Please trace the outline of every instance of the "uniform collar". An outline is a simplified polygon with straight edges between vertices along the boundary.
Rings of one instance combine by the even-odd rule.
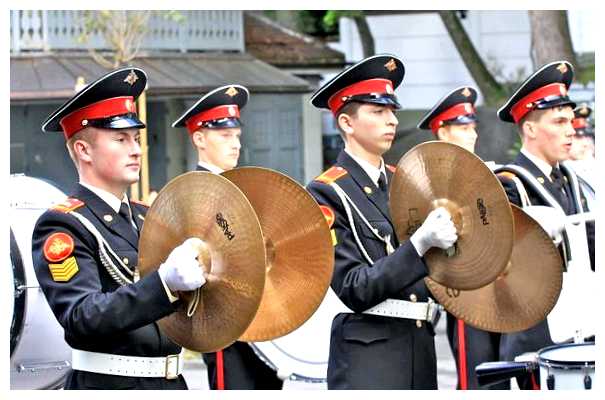
[[[210,172],[214,174],[220,174],[225,171],[216,166],[206,162],[200,160],[199,162],[198,160],[198,165],[206,169]]]
[[[122,202],[124,202],[130,207],[126,193],[121,200],[113,194],[105,190],[86,183],[80,180],[80,185],[84,186],[95,194],[106,203],[118,214],[120,209]]]
[[[378,182],[381,173],[384,173],[386,179],[386,173],[384,160],[381,157],[381,164],[380,168],[377,168],[367,161],[363,159],[352,154],[349,150],[345,148],[344,150],[366,173],[370,178],[373,183],[378,187]]]
[[[532,154],[525,148],[521,148],[521,153],[525,155],[531,162],[535,164],[538,169],[547,177],[550,179],[550,177],[553,167],[545,161],[536,156]],[[554,167],[558,167],[558,164]]]

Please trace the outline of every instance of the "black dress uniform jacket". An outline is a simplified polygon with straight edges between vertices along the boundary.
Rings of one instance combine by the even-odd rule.
[[[224,388],[230,390],[252,390],[256,389],[261,390],[278,390],[282,389],[283,381],[277,377],[276,372],[260,359],[256,355],[251,347],[248,343],[236,341],[231,345],[223,349]],[[210,389],[217,390],[217,378],[216,353],[203,353],[202,356],[207,366],[208,381]],[[197,164],[196,171],[210,172],[209,170]]]
[[[544,347],[554,344],[549,331],[547,321],[543,320],[535,326],[521,332],[506,334],[502,334],[500,351],[503,360],[513,360],[515,356],[528,352],[534,352]],[[557,201],[563,208],[566,214],[569,215],[577,213],[579,205],[574,202],[571,193],[571,188],[568,181],[565,188],[569,206],[565,208],[561,199],[562,193],[552,183],[534,163],[521,152],[511,164],[523,167],[532,175],[542,182],[544,187]],[[520,195],[515,184],[511,179],[499,174],[498,176],[505,190],[510,202],[521,207],[522,203]],[[543,205],[548,206],[535,190],[524,184],[531,205]],[[588,244],[592,263],[594,267],[594,222],[587,224]],[[519,385],[523,388],[531,388],[530,382],[519,378]]]
[[[412,294],[420,301],[426,302],[430,293],[422,280],[428,273],[426,265],[409,241],[399,246],[388,210],[388,194],[382,195],[368,175],[344,150],[339,155],[335,166],[344,169],[347,173],[335,181],[351,199],[372,226],[379,231],[381,236],[390,235],[394,252],[387,256],[386,244],[376,237],[353,210],[353,216],[359,237],[373,263],[366,261],[355,241],[344,207],[334,188],[326,183],[316,180],[308,184],[308,190],[320,205],[328,206],[334,213],[333,229],[336,237],[334,271],[331,286],[340,300],[355,313],[339,313],[332,321],[330,351],[328,366],[328,389],[431,389],[437,387],[434,333],[432,326],[423,322],[419,328],[414,320],[370,315],[360,313],[389,298],[408,300]],[[387,169],[387,182],[391,181],[392,173]]]
[[[33,232],[32,245],[33,262],[37,278],[54,314],[65,331],[66,342],[73,348],[88,351],[132,356],[157,357],[180,353],[182,348],[161,333],[155,321],[174,312],[180,302],[170,303],[158,273],[154,272],[134,283],[121,286],[113,280],[101,261],[97,240],[71,213],[51,208],[40,217]],[[87,188],[79,185],[71,197],[85,203],[75,210],[91,222],[116,254],[127,265],[136,265],[138,257],[138,237],[132,226],[103,200]],[[128,377],[72,370],[66,378],[66,389],[187,389],[186,383],[181,375],[176,379]],[[63,232],[74,240],[73,254],[79,270],[66,282],[55,281],[49,269],[49,262],[46,258],[43,249],[46,240],[52,233]],[[140,231],[147,210],[146,206],[131,203],[133,218]]]

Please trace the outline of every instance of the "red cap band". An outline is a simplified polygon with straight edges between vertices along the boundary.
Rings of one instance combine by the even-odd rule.
[[[343,106],[350,96],[369,94],[387,94],[391,95],[394,94],[393,84],[389,79],[375,78],[357,82],[342,89],[331,96],[328,101],[328,106],[335,116],[337,111]]]
[[[89,120],[104,118],[109,118],[115,116],[131,113],[136,113],[136,107],[133,96],[122,96],[99,101],[74,111],[61,119],[60,122],[64,132],[65,138],[68,139],[76,133],[87,126]]]
[[[572,125],[574,129],[586,128],[587,124],[586,118],[574,118],[572,121]]]
[[[515,104],[511,109],[510,113],[517,124],[526,114],[532,110],[534,106],[534,102],[541,100],[549,96],[563,96],[567,95],[567,89],[564,83],[552,83],[542,87],[530,93]]]
[[[472,103],[459,103],[455,105],[444,111],[431,120],[430,127],[433,133],[436,134],[439,128],[443,125],[441,121],[446,121],[460,116],[474,114],[475,110]]]
[[[239,107],[235,104],[231,104],[227,105],[221,105],[201,112],[190,118],[186,121],[186,125],[188,130],[191,135],[200,128],[204,122],[211,121],[223,118],[240,118]]]

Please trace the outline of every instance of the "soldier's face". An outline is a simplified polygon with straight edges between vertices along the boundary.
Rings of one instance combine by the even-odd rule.
[[[533,125],[529,133],[531,134],[530,138],[534,141],[534,146],[539,156],[551,165],[555,165],[557,162],[569,159],[572,145],[572,139],[575,133],[572,123],[574,116],[573,109],[569,106],[565,106],[542,110],[537,120],[527,122]]]
[[[585,136],[577,134],[573,136],[572,142],[572,146],[570,152],[570,159],[575,160],[579,160],[590,159],[593,155],[593,148],[591,139]]]
[[[472,122],[467,124],[459,124],[447,125],[440,128],[438,132],[439,138],[441,140],[461,146],[467,150],[474,153],[476,141],[477,140],[476,123]]]
[[[240,139],[241,135],[241,128],[212,129],[205,129],[200,136],[200,140],[196,144],[202,151],[205,156],[207,162],[224,170],[234,169],[237,165],[240,153],[241,145]]]
[[[139,181],[141,153],[139,129],[123,129],[119,130],[111,129],[104,129],[92,128],[97,130],[94,141],[90,147],[90,160],[91,172],[98,181],[113,186],[126,186]]]
[[[398,121],[391,106],[378,105],[369,103],[361,104],[355,114],[346,121],[344,129],[348,141],[360,146],[367,152],[371,154],[380,156],[389,150],[395,137]]]

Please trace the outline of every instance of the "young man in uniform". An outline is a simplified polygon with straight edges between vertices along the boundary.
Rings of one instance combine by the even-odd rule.
[[[437,139],[458,145],[473,153],[477,139],[477,119],[474,106],[477,98],[477,93],[475,89],[470,87],[460,87],[452,91],[445,96],[422,118],[417,127],[422,130],[431,130]],[[475,371],[475,367],[483,362],[499,361],[499,355],[500,333],[484,331],[465,324],[462,320],[457,319],[448,312],[446,316],[446,330],[450,347],[454,356],[458,373],[457,389],[479,389]],[[506,382],[490,386],[489,389],[508,389],[510,385]]]
[[[240,110],[246,105],[249,95],[248,89],[240,85],[227,85],[216,89],[205,95],[173,123],[172,127],[186,127],[193,145],[197,149],[198,159],[197,171],[205,171],[217,174],[237,167],[241,146],[240,140],[241,132]],[[216,353],[204,353],[203,358],[207,366],[209,388],[214,389],[282,389],[283,381],[277,377],[276,372],[259,358],[248,343],[236,341],[235,343]]]
[[[76,166],[80,180],[76,191],[63,203],[45,212],[38,220],[32,237],[32,255],[36,276],[53,312],[65,331],[66,342],[72,347],[72,369],[66,380],[65,389],[186,389],[187,385],[181,374],[182,365],[181,348],[160,332],[156,321],[174,312],[180,304],[178,291],[193,290],[203,285],[205,281],[192,244],[198,239],[191,239],[174,249],[158,270],[139,279],[137,268],[139,234],[147,210],[145,206],[130,201],[126,194],[128,187],[139,180],[141,149],[139,143],[139,129],[146,126],[137,118],[135,100],[145,88],[147,78],[143,70],[135,68],[125,68],[111,72],[87,86],[52,114],[43,124],[42,131],[63,131],[69,153]]]
[[[566,265],[569,248],[569,244],[563,232],[566,215],[576,214],[585,208],[583,195],[579,189],[576,174],[562,162],[569,159],[572,140],[575,133],[572,123],[574,116],[573,109],[576,105],[568,98],[568,90],[573,78],[573,66],[564,60],[546,64],[524,81],[503,107],[498,110],[498,116],[502,121],[517,124],[523,147],[513,163],[496,170],[511,203],[520,206],[544,228],[560,247],[563,259]],[[516,356],[526,352],[534,352],[553,344],[547,321],[545,320],[533,327],[521,332],[501,335],[501,353],[504,360],[513,360]],[[591,265],[594,271],[594,221],[586,224]],[[518,380],[520,388],[533,388],[538,381],[534,375]]]
[[[336,164],[308,185],[308,189],[321,206],[332,232],[335,255],[335,264],[331,288],[352,313],[340,313],[333,319],[327,377],[329,389],[437,389],[436,360],[432,322],[438,311],[423,280],[429,274],[422,256],[432,247],[449,248],[457,239],[456,230],[447,211],[443,207],[432,211],[407,242],[399,243],[389,214],[388,201],[388,185],[393,175],[392,167],[386,166],[381,156],[391,147],[398,121],[393,111],[400,108],[394,91],[404,77],[404,66],[400,59],[392,55],[376,55],[363,60],[342,72],[319,89],[310,100],[314,107],[331,109],[345,142],[345,149],[339,154]]]

